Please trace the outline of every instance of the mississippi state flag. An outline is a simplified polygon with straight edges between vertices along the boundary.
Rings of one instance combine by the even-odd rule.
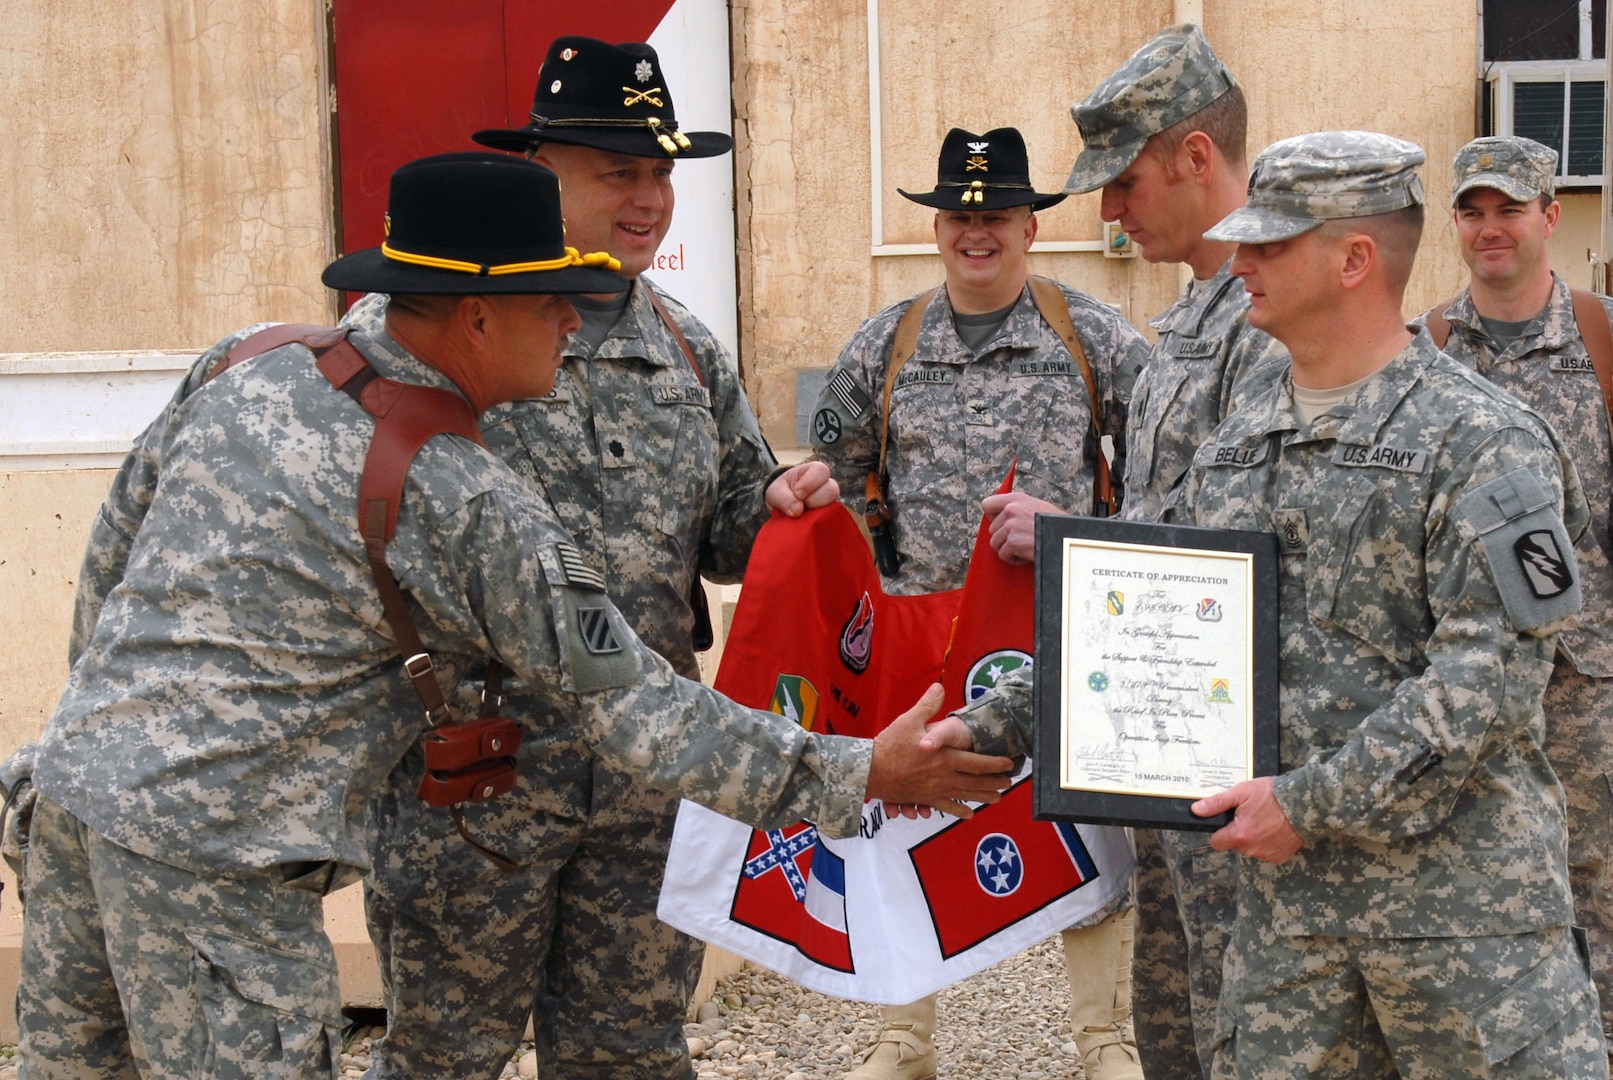
[[[859,838],[827,840],[805,821],[780,830],[755,830],[685,801],[679,812],[658,912],[667,923],[832,995],[887,1004],[905,1004],[967,977],[1111,905],[1124,892],[1135,861],[1123,829],[1032,820],[1028,762],[1005,799],[963,822],[938,813],[925,820],[885,819],[877,802],[866,805]],[[838,505],[794,519],[774,518],[760,531],[715,686],[739,702],[774,711],[814,731],[869,737],[916,701],[931,682],[944,683],[947,711],[972,700],[1032,660],[1034,587],[1031,567],[1006,565],[991,550],[983,522],[964,589],[919,596],[885,596],[865,541],[848,512]]]

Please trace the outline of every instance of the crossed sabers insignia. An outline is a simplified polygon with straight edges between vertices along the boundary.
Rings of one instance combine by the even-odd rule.
[[[663,88],[655,87],[640,91],[636,91],[630,87],[625,86],[621,88],[628,96],[624,101],[624,107],[629,107],[641,103],[648,103],[659,108],[664,106],[662,99],[653,95],[661,93]]]
[[[812,849],[817,843],[816,827],[810,827],[786,839],[782,830],[768,830],[764,833],[769,845],[767,850],[747,860],[743,868],[744,877],[756,880],[774,869],[779,869],[783,874],[797,902],[804,901],[806,893],[806,880],[795,860],[798,855]]]
[[[966,171],[987,171],[987,158],[977,155],[965,160]]]

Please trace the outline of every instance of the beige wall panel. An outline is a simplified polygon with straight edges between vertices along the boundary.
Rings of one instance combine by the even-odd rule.
[[[0,760],[21,744],[37,737],[57,704],[68,672],[66,660],[73,602],[84,546],[92,522],[114,476],[113,470],[0,472],[0,507],[4,508],[6,526],[0,533],[0,612],[5,612],[6,626],[0,637],[6,647],[0,649]]]
[[[1273,141],[1307,131],[1354,128],[1380,131],[1416,142],[1429,154],[1423,173],[1429,209],[1422,250],[1407,295],[1407,312],[1419,312],[1459,288],[1465,278],[1444,207],[1450,195],[1449,164],[1457,148],[1473,137],[1477,18],[1472,0],[1375,0],[1296,3],[1291,0],[1206,0],[1205,25],[1212,44],[1242,82],[1251,104],[1250,153]]]
[[[1599,193],[1564,193],[1557,196],[1562,208],[1557,228],[1548,242],[1549,257],[1552,265],[1572,288],[1592,289],[1592,273],[1588,253],[1600,253],[1602,242],[1600,228],[1602,199]],[[1613,252],[1602,256],[1602,262],[1613,260]]]
[[[0,352],[173,348],[206,345],[232,328],[263,317],[328,319],[328,296],[317,280],[327,256],[329,207],[319,106],[320,5],[306,0],[130,0],[111,4],[86,0],[36,0],[0,5],[0,133],[0,230],[9,256],[0,264]]]
[[[742,330],[751,392],[769,436],[786,445],[794,438],[796,370],[828,365],[862,317],[941,279],[936,257],[871,258],[866,0],[786,6],[784,0],[748,0],[734,5],[741,179],[752,184],[749,222],[742,218],[743,307],[751,314]],[[1471,0],[1294,3],[1290,0],[1205,0],[1203,20],[1213,44],[1244,84],[1251,103],[1250,153],[1280,137],[1325,128],[1369,128],[1412,139],[1429,153],[1430,226],[1408,295],[1408,311],[1419,311],[1459,287],[1464,275],[1442,207],[1449,191],[1448,161],[1473,132],[1475,16]],[[928,190],[934,183],[936,151],[948,127],[1019,126],[1028,141],[1034,183],[1059,189],[1081,142],[1066,110],[1153,33],[1174,20],[1176,6],[1166,0],[1122,5],[1088,0],[1027,0],[1004,4],[880,5],[883,243],[931,243],[931,212],[900,197],[895,189]],[[1120,307],[1138,324],[1170,303],[1179,289],[1174,268],[1103,259],[1095,254],[1046,254],[1032,264]],[[1041,241],[1097,239],[1101,234],[1097,195],[1074,197],[1042,215]]]

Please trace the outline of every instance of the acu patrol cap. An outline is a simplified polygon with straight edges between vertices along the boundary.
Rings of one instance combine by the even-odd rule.
[[[1259,153],[1252,167],[1246,206],[1234,211],[1204,234],[1208,240],[1254,244],[1277,242],[1309,232],[1327,221],[1385,214],[1423,202],[1423,188],[1415,170],[1427,159],[1423,150],[1414,144],[1379,133],[1355,131],[1334,131],[1303,135],[1279,141]]]
[[[1134,161],[1149,138],[1204,109],[1237,84],[1229,69],[1217,58],[1198,26],[1184,23],[1163,30],[1143,46],[1084,100],[1070,107],[1084,143],[1063,190],[1077,194],[1097,190],[1115,179]]]
[[[1559,157],[1557,151],[1533,140],[1518,136],[1493,136],[1475,139],[1461,148],[1454,158],[1454,188],[1451,204],[1455,208],[1461,195],[1475,187],[1488,187],[1499,191],[1515,202],[1529,202],[1541,196],[1552,196]]]

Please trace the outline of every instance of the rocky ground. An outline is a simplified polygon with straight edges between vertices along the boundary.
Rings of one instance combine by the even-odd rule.
[[[702,1007],[699,1021],[685,1027],[699,1080],[838,1080],[854,1068],[877,1036],[880,1016],[876,1007],[823,996],[766,971],[750,967],[719,983],[713,1000]],[[1054,939],[943,992],[939,1004],[940,1030],[936,1038],[940,1073],[952,1080],[1048,1080],[1084,1077],[1067,1018],[1068,991],[1058,939]],[[344,1077],[360,1077],[368,1064],[369,1031],[358,1031],[342,1061]],[[534,1056],[526,1051],[506,1067],[503,1076],[515,1080],[537,1076]],[[0,1080],[10,1080],[6,1068],[0,1065]]]
[[[718,984],[713,1000],[702,1006],[699,1022],[685,1026],[699,1080],[838,1080],[854,1068],[878,1034],[878,1008],[819,995],[767,971],[749,967]],[[937,1042],[940,1074],[951,1080],[1061,1080],[1084,1077],[1068,1021],[1068,989],[1057,937],[941,993]],[[351,1032],[341,1063],[343,1077],[360,1077],[369,1065],[369,1041],[380,1029],[366,1028]],[[535,1056],[525,1047],[521,1055],[505,1067],[503,1078],[529,1080],[537,1076]],[[10,1047],[0,1048],[0,1080],[15,1080]]]

